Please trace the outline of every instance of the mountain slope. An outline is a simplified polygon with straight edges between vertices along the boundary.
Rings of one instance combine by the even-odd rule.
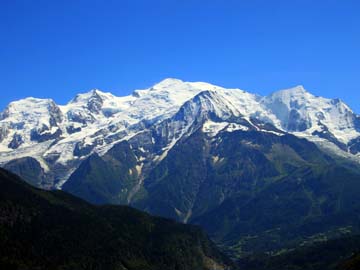
[[[129,143],[124,141],[117,144],[112,148],[103,157],[99,157],[96,153],[87,158],[71,176],[69,180],[64,184],[63,189],[65,191],[69,191],[73,194],[94,203],[99,204],[109,203],[116,204],[127,204],[128,192],[137,184],[138,173],[136,157],[131,150]]]
[[[326,237],[336,237],[343,228],[355,232],[359,231],[360,211],[360,171],[340,164],[317,148],[314,144],[291,135],[276,135],[268,132],[250,131],[221,131],[214,137],[199,131],[175,145],[164,160],[154,169],[144,181],[146,196],[133,204],[151,213],[201,225],[222,245],[229,247],[229,252],[234,252],[235,256],[243,256],[250,252],[271,252],[284,248],[292,247],[316,237],[320,234],[328,232]]]
[[[359,265],[360,239],[359,235],[355,235],[339,238],[340,239],[325,241],[323,240],[315,244],[302,246],[297,249],[271,256],[264,254],[258,254],[250,258],[243,259],[239,261],[240,269],[255,270],[276,270],[281,269],[304,270],[354,270],[359,269]]]
[[[219,114],[213,114],[211,110],[205,109],[197,118],[189,120],[185,110],[176,116],[177,121],[188,119],[190,133],[179,137],[174,144],[150,171],[144,174],[142,185],[132,200],[127,202],[136,207],[156,215],[172,218],[183,222],[199,224],[208,231],[213,238],[235,257],[248,255],[257,252],[275,252],[279,250],[293,248],[305,242],[312,242],[324,235],[329,239],[341,236],[343,231],[355,233],[359,231],[360,211],[360,169],[358,165],[338,160],[322,151],[313,143],[278,130],[238,118],[236,124],[222,121]],[[94,190],[98,193],[105,189],[115,192],[110,196],[103,194],[102,200],[118,203],[127,203],[122,200],[124,189],[112,188],[112,185],[127,186],[130,182],[134,186],[134,181],[129,182],[126,177],[139,165],[135,161],[138,151],[137,145],[131,139],[128,146],[121,150],[109,152],[102,157],[91,157],[79,167],[64,186],[65,190],[98,204],[96,197],[83,192],[76,192],[77,188]],[[118,167],[105,160],[113,160],[115,154],[122,156],[133,156],[133,162],[114,173]],[[82,165],[91,163],[91,170],[83,171]],[[86,179],[94,179],[93,183],[83,183]],[[168,122],[174,125],[175,119]],[[115,196],[118,201],[112,201]]]
[[[59,191],[53,192],[44,191],[33,188],[26,184],[17,176],[0,169],[0,239],[0,265],[2,269],[149,269],[214,269],[231,269],[226,266],[232,264],[215,249],[213,245],[199,228],[175,223],[169,220],[153,217],[128,207],[112,206],[95,207],[81,200]]]

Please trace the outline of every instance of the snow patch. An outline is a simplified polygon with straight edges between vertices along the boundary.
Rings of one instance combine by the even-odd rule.
[[[243,125],[235,123],[231,123],[227,126],[226,131],[231,132],[239,130],[244,131],[248,131],[249,129],[249,128]]]
[[[215,136],[222,130],[227,126],[230,124],[227,122],[214,122],[210,120],[208,120],[203,124],[202,129],[203,132],[208,134],[211,136]]]

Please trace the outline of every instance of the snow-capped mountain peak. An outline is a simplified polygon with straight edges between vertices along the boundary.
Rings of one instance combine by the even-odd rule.
[[[281,94],[295,96],[300,96],[306,94],[310,94],[304,87],[303,85],[297,85],[297,86],[289,88],[276,91],[272,94]]]
[[[314,96],[307,91],[306,92],[305,88],[301,85],[292,88],[286,89],[285,89],[274,92],[268,96],[264,98],[265,102],[274,102],[279,101],[289,107],[293,106],[292,105],[291,103],[297,102],[298,104],[302,104],[306,103],[309,99],[313,98]]]
[[[156,91],[163,91],[167,92],[174,91],[182,91],[182,92],[196,89],[198,91],[213,90],[215,91],[221,89],[225,89],[223,88],[209,83],[203,82],[185,82],[179,79],[172,78],[168,78],[161,81],[150,88],[145,90]]]
[[[42,99],[30,97],[24,99],[16,101],[10,103],[2,113],[2,121],[10,123],[18,123],[20,129],[20,126],[25,126],[30,123],[34,124],[39,125],[43,123],[48,123],[50,120],[52,114],[59,114],[56,118],[61,118],[61,112],[58,107],[52,99]],[[57,119],[56,122],[60,122],[62,119]]]
[[[150,90],[153,90],[170,89],[174,87],[176,88],[180,85],[184,84],[184,82],[182,80],[173,78],[167,78],[163,80],[156,84],[152,87],[151,86]]]
[[[95,99],[104,101],[105,100],[116,98],[115,96],[110,93],[101,91],[102,90],[97,89],[93,89],[85,93],[78,94],[67,104],[77,104],[82,105],[86,104],[91,100]]]

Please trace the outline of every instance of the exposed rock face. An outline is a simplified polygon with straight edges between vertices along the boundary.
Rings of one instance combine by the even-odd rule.
[[[57,126],[63,121],[63,116],[62,112],[58,106],[52,101],[51,101],[48,106],[48,110],[50,118],[49,121],[50,127]]]
[[[349,143],[349,150],[352,154],[356,154],[360,153],[360,137],[356,137],[358,138],[352,139]]]
[[[11,161],[4,165],[4,168],[13,172],[19,175],[22,175],[23,179],[28,183],[36,187],[41,187],[45,178],[45,173],[39,162],[35,159],[31,157],[24,157],[22,158],[16,159]]]
[[[59,128],[51,129],[45,125],[44,125],[40,128],[36,128],[32,130],[31,131],[30,135],[31,141],[40,142],[38,143],[42,142],[59,138],[62,134],[62,130]]]
[[[16,133],[13,136],[13,138],[9,144],[8,147],[14,149],[16,149],[24,142],[22,136],[20,134]]]
[[[4,124],[0,126],[0,143],[6,138],[9,133],[9,129],[7,125],[5,124]]]
[[[68,134],[72,134],[78,132],[80,132],[81,131],[81,127],[75,127],[72,125],[67,127],[66,126],[66,130]]]
[[[89,100],[87,104],[87,107],[89,110],[90,111],[97,114],[100,113],[103,105],[103,101],[101,97],[97,92],[98,91],[94,91],[93,94]]]
[[[309,119],[303,119],[301,118],[301,114],[295,109],[291,109],[289,115],[289,117],[288,122],[286,126],[286,130],[291,131],[297,131],[301,132],[304,131],[310,127],[311,127],[311,120]]]
[[[93,150],[95,148],[100,145],[103,145],[104,143],[103,139],[99,138],[96,138],[91,144],[87,144],[84,140],[76,143],[73,153],[74,156],[80,157],[89,155]]]

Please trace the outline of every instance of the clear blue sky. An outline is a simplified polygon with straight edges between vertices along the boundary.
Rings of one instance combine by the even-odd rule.
[[[29,96],[50,97],[60,104],[67,103],[77,92],[85,92],[92,88],[98,88],[120,95],[128,94],[134,89],[145,88],[169,76],[190,81],[205,81],[227,87],[237,87],[264,95],[276,90],[302,84],[312,93],[328,97],[340,97],[360,114],[360,0],[334,0],[161,0],[119,0],[115,1],[98,0],[0,0],[0,110],[13,100]]]

